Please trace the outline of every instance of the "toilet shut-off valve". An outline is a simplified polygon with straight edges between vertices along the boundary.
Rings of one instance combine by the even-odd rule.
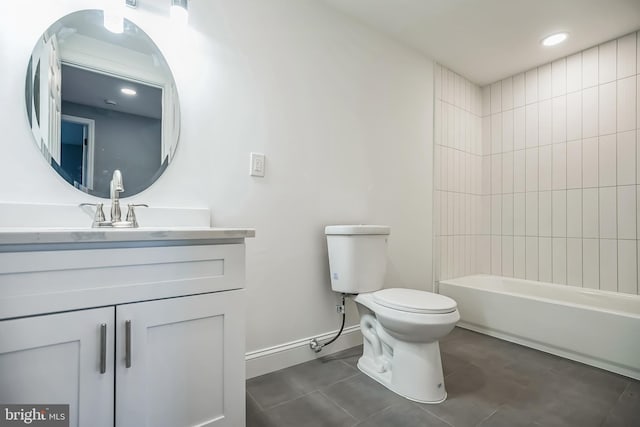
[[[343,331],[345,323],[346,316],[345,303],[346,294],[342,293],[341,296],[341,303],[335,306],[338,313],[342,315],[342,320],[340,329],[337,334],[330,340],[324,343],[320,343],[317,338],[311,339],[309,343],[310,349],[316,353],[321,352],[324,347],[332,343],[340,336]]]

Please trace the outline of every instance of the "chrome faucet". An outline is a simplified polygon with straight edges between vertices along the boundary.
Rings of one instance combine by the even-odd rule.
[[[79,206],[95,206],[96,209],[92,226],[94,228],[108,227],[127,228],[138,228],[139,226],[135,213],[135,207],[149,207],[145,204],[128,204],[128,210],[126,220],[122,221],[122,215],[120,205],[119,193],[124,191],[122,175],[121,170],[114,170],[112,179],[110,183],[111,211],[111,217],[109,221],[106,220],[103,211],[103,203],[83,203]]]
[[[115,227],[115,224],[122,221],[121,217],[121,213],[119,197],[119,193],[124,191],[122,175],[120,170],[116,169],[113,173],[112,179],[110,183],[111,210],[111,222]]]

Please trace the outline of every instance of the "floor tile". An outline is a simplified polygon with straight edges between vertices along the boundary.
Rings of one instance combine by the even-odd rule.
[[[247,381],[246,388],[251,395],[262,409],[266,409],[301,396],[304,394],[304,390],[289,382],[286,374],[286,370],[282,370],[253,378]]]
[[[604,427],[615,427],[640,426],[640,381],[635,381],[630,383],[619,399],[615,404],[607,416],[603,424]]]
[[[453,373],[466,369],[470,369],[470,364],[456,355],[442,351],[441,352],[441,356],[443,367],[443,372],[445,377]]]
[[[543,427],[640,426],[640,382],[606,371],[460,328],[455,328],[449,336],[440,343],[448,398],[445,402],[435,405],[419,404],[400,397],[360,372],[356,367],[363,346],[356,347],[247,381],[247,427],[354,426],[390,426],[397,427],[424,426]]]
[[[346,427],[355,425],[358,421],[343,410],[320,392],[314,392],[289,402],[274,407],[264,412],[267,424],[266,425],[277,427],[289,426],[294,427]]]
[[[484,368],[500,368],[512,363],[516,360],[518,351],[512,344],[490,337],[483,337],[475,333],[445,343],[441,343],[441,351],[455,355],[467,363],[471,363]]]
[[[423,405],[422,408],[457,427],[474,426],[491,415],[502,405],[510,401],[525,391],[525,387],[514,380],[497,375],[492,371],[483,369],[476,366],[451,374],[445,380],[448,396],[446,401],[436,405]]]
[[[525,392],[510,401],[508,404],[528,419],[534,420],[537,424],[547,426],[577,426],[584,427],[601,425],[622,393],[623,389],[613,387],[613,383],[607,383],[608,387],[599,387],[585,382],[578,378],[556,373],[550,371],[541,377],[539,381],[530,385]]]
[[[535,426],[535,422],[532,418],[508,405],[503,405],[496,410],[493,414],[481,421],[478,425],[478,427],[530,427]]]
[[[246,423],[247,427],[272,427],[265,416],[255,400],[247,393],[246,398]]]
[[[287,382],[292,385],[295,389],[303,390],[305,393],[325,387],[334,383],[358,374],[360,371],[353,367],[339,360],[321,359],[317,359],[291,367],[285,370],[281,371]]]
[[[403,402],[373,415],[356,426],[360,427],[450,427],[450,425],[431,414],[408,402]]]
[[[372,414],[383,410],[395,404],[407,401],[364,374],[361,374],[338,383],[321,390],[324,394],[358,420],[364,420]]]
[[[363,353],[363,347],[364,346],[360,345],[343,351],[332,354],[323,358],[323,360],[340,360],[357,370],[357,363],[359,359]]]
[[[629,378],[607,371],[576,362],[568,362],[571,364],[565,369],[558,372],[563,376],[574,379],[585,387],[591,389],[596,389],[601,392],[607,392],[619,396],[626,388],[630,380]]]

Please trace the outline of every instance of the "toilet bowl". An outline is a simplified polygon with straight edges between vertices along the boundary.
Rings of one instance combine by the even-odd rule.
[[[423,403],[439,403],[445,400],[447,395],[444,380],[438,340],[451,332],[460,317],[454,301],[447,297],[423,291],[393,288],[371,293],[358,294],[354,299],[360,315],[360,326],[363,337],[363,354],[358,363],[358,368],[369,376],[396,393],[411,400]],[[402,306],[397,303],[403,301]]]
[[[420,403],[439,403],[447,399],[438,340],[450,332],[460,318],[455,301],[448,297],[420,290],[395,288],[383,289],[386,269],[386,254],[387,238],[390,233],[390,227],[375,225],[342,225],[325,227],[327,241],[332,290],[354,297],[360,316],[360,328],[363,335],[363,353],[358,362],[358,368],[363,372],[397,394]]]

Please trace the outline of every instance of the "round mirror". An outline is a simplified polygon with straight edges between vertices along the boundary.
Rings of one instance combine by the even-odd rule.
[[[175,82],[166,60],[149,36],[133,23],[125,19],[123,33],[113,33],[105,28],[103,12],[98,10],[83,10],[65,16],[49,27],[35,44],[27,69],[25,96],[27,117],[36,145],[50,165],[70,184],[88,194],[106,198],[110,197],[110,183],[114,170],[121,170],[125,190],[120,197],[132,196],[146,189],[161,175],[172,159],[178,142],[180,122],[179,105]]]

